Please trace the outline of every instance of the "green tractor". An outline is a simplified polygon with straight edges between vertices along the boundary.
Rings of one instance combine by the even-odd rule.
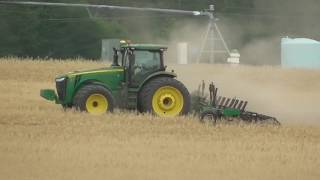
[[[164,53],[167,49],[167,46],[148,44],[137,44],[121,43],[120,49],[114,49],[114,55],[113,64],[109,67],[94,70],[84,71],[77,71],[58,76],[55,80],[56,84],[57,93],[53,90],[47,89],[40,92],[41,96],[46,99],[60,104],[65,108],[75,108],[80,111],[84,111],[93,114],[102,114],[108,112],[112,112],[114,108],[133,110],[137,110],[142,113],[151,113],[163,117],[171,117],[188,114],[190,110],[191,100],[190,95],[187,89],[182,83],[175,79],[178,76],[173,72],[167,72],[164,63]]]

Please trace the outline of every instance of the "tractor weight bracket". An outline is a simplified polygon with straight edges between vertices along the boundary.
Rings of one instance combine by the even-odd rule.
[[[59,100],[58,102],[58,98],[54,90],[50,89],[43,89],[41,90],[40,91],[40,96],[49,101],[55,101],[58,105]]]

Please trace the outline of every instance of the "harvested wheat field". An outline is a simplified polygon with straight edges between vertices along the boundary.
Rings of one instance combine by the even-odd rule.
[[[320,71],[292,70],[285,70],[275,67],[230,67],[222,65],[203,65],[169,66],[169,70],[174,68],[183,82],[187,85],[190,90],[194,90],[201,80],[214,80],[219,87],[222,95],[240,97],[249,101],[249,109],[277,117],[283,123],[283,127],[275,127],[247,125],[224,125],[214,126],[199,123],[196,118],[189,117],[170,119],[164,119],[127,113],[119,113],[96,116],[70,111],[64,112],[62,108],[40,98],[39,93],[40,88],[54,88],[53,80],[55,75],[75,70],[97,68],[105,65],[102,63],[78,61],[65,62],[59,61],[20,61],[0,59],[0,179],[8,180],[15,179],[64,180],[111,179],[161,180],[166,179],[180,180],[199,179],[237,180],[242,179],[299,179],[318,180],[320,176],[320,113],[319,109],[320,97]]]

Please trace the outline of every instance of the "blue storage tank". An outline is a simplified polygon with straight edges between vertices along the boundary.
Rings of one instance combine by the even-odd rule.
[[[315,69],[319,68],[320,70],[320,42],[311,39],[301,38],[292,39],[290,38],[283,38],[281,44],[281,59],[282,67],[289,68],[304,68]]]

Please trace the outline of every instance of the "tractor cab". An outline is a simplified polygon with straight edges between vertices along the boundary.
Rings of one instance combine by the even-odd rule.
[[[130,87],[139,87],[147,77],[157,72],[162,72],[166,70],[166,68],[164,65],[164,53],[167,49],[167,47],[162,45],[146,44],[137,44],[121,43],[120,49],[114,49],[114,57],[112,66],[114,67],[119,66],[123,67],[125,71],[125,77]]]

